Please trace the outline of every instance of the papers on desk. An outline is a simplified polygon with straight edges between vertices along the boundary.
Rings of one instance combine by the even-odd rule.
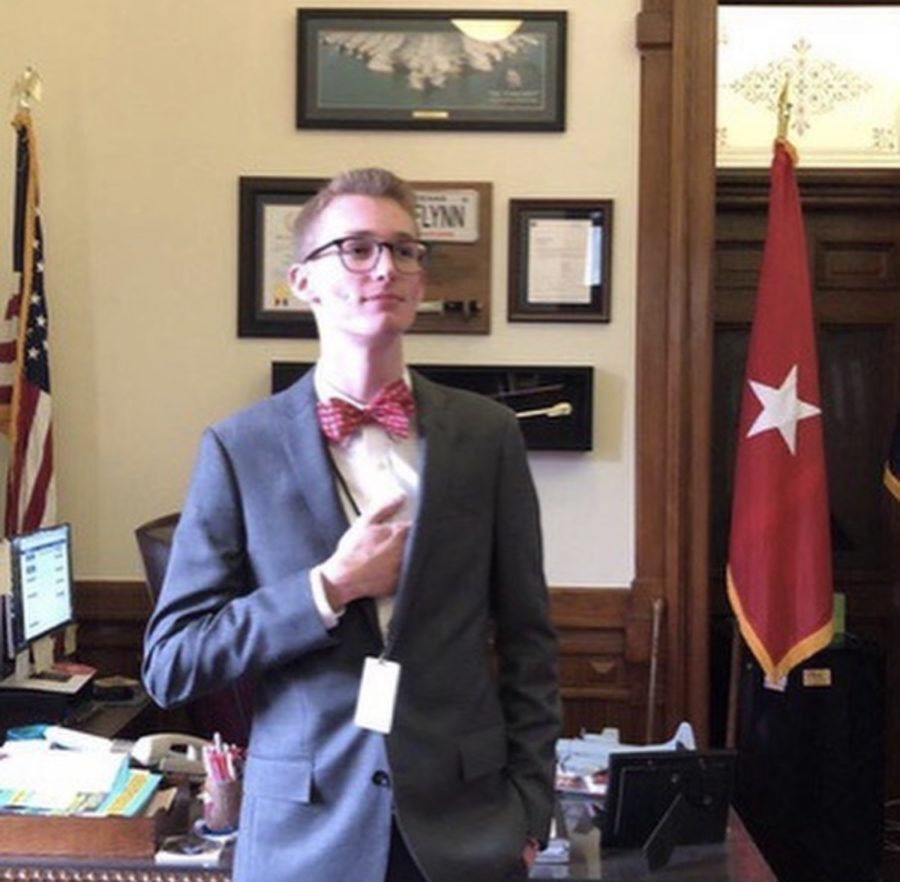
[[[568,864],[570,857],[571,846],[568,839],[558,838],[551,838],[548,842],[546,847],[537,854],[536,859],[536,863],[541,864]]]
[[[96,816],[119,815],[131,816],[140,812],[158,787],[162,777],[145,771],[130,769],[128,754],[57,749],[42,741],[7,742],[0,750],[0,811],[23,813],[92,815]]]
[[[696,743],[692,727],[688,722],[682,722],[677,728],[672,738],[666,742],[647,745],[621,743],[617,729],[604,729],[600,734],[584,733],[576,739],[559,739],[556,746],[557,762],[556,788],[560,792],[573,793],[601,797],[605,796],[607,784],[606,772],[609,765],[609,756],[613,753],[629,753],[666,750],[695,749]]]

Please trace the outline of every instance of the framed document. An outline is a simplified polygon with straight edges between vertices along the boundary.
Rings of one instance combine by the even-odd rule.
[[[514,321],[610,322],[610,268],[613,206],[611,200],[590,200],[512,199],[510,203],[509,226],[509,272],[508,319]]]
[[[239,185],[238,337],[289,337],[312,338],[317,336],[314,316],[307,305],[291,294],[287,276],[290,267],[295,261],[293,242],[293,224],[300,209],[327,181],[319,178],[241,177]]]
[[[422,239],[429,243],[425,300],[421,304],[411,331],[426,333],[487,334],[490,329],[490,301],[492,186],[487,182],[427,182],[410,182],[416,194],[416,220]],[[301,208],[328,181],[318,178],[240,177],[239,186],[238,337],[316,338],[317,334],[314,316],[307,304],[293,295],[289,287],[288,272],[297,259],[294,248],[294,223]]]

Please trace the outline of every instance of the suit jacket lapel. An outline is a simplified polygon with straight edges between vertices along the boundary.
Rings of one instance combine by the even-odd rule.
[[[434,513],[441,507],[453,454],[455,429],[447,422],[445,402],[446,394],[440,386],[411,371],[417,410],[417,429],[421,442],[419,502],[403,561],[388,642],[388,653],[405,623],[411,620],[417,594],[412,588],[422,582],[420,576]]]
[[[320,532],[324,547],[330,554],[349,525],[339,497],[326,442],[320,430],[316,413],[316,398],[312,368],[284,394],[283,402],[286,419],[282,423],[282,437],[288,459],[297,478],[297,486],[311,517]],[[373,600],[365,599],[358,602],[375,634],[380,641],[381,635]]]

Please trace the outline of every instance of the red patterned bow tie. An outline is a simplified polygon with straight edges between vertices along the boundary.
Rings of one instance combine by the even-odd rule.
[[[410,417],[415,411],[414,399],[407,385],[400,379],[387,385],[363,408],[359,408],[344,399],[332,398],[325,402],[318,402],[317,410],[320,426],[327,439],[333,442],[339,442],[355,433],[366,423],[375,423],[380,425],[393,436],[405,439],[409,434]]]

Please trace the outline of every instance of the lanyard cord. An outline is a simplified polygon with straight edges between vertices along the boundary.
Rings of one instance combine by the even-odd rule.
[[[338,468],[331,451],[330,446],[326,444],[326,450],[330,467],[341,491],[349,503],[357,518],[361,516],[361,511],[354,497],[344,476]],[[389,657],[395,638],[395,627],[393,617],[387,624],[386,632],[383,636],[384,645],[378,659],[384,659]]]
[[[361,511],[350,489],[344,476],[338,468],[331,452],[330,447],[326,445],[326,449],[331,470],[334,475],[340,489],[349,503],[354,513],[357,517],[361,516]]]

